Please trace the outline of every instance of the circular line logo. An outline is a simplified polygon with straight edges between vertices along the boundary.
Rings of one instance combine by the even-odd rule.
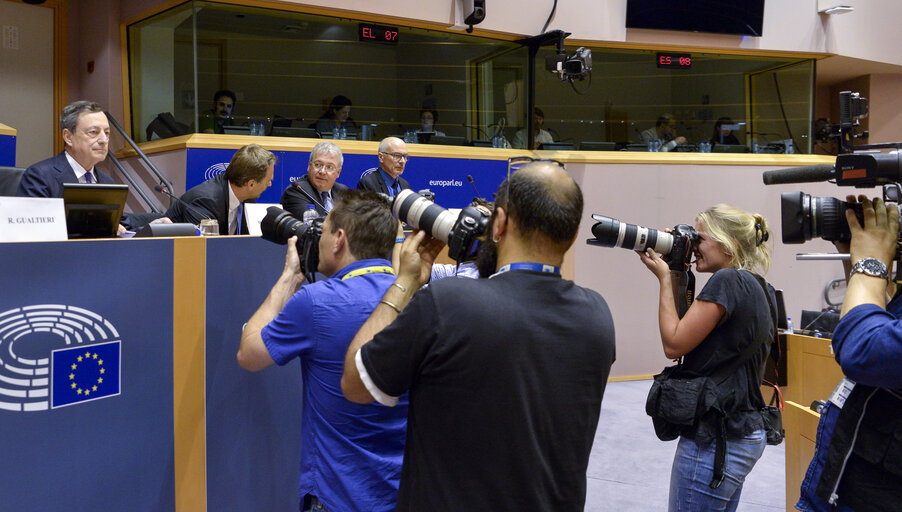
[[[228,162],[222,162],[214,164],[207,168],[204,172],[204,182],[224,172],[227,168],[229,164]]]
[[[118,395],[120,391],[120,358],[121,340],[115,327],[107,320],[92,311],[74,306],[58,304],[41,304],[12,309],[0,313],[0,410],[20,412],[40,411]],[[26,356],[30,335],[58,337],[57,344],[64,347],[48,351],[47,357]]]

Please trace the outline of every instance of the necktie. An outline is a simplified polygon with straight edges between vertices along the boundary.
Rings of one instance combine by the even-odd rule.
[[[327,213],[333,209],[334,204],[331,197],[330,193],[327,191],[322,191],[321,194],[322,199],[324,208]]]
[[[89,171],[85,173],[84,178],[86,184],[90,184],[93,183],[92,175],[91,171]]]
[[[392,185],[392,188],[393,196],[398,194],[399,192],[400,194],[400,189],[399,180],[395,179]]]
[[[236,219],[234,232],[231,234],[241,234],[241,230],[243,214],[243,203],[240,203],[236,210]]]

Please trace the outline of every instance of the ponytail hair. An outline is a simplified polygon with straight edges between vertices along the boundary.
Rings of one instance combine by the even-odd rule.
[[[731,266],[735,268],[754,271],[762,275],[766,274],[770,266],[771,258],[769,247],[767,243],[769,236],[769,231],[766,219],[758,213],[750,213],[727,204],[718,204],[704,211],[696,217],[696,221],[701,225],[711,238],[721,244],[731,256]]]

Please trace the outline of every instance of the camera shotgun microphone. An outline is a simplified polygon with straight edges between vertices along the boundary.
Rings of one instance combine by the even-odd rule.
[[[476,197],[481,197],[475,185],[474,179],[471,175],[467,175],[467,181],[471,184],[474,189],[475,194],[476,192]]]
[[[817,182],[822,182],[831,180],[836,178],[836,171],[833,165],[820,164],[822,165],[816,165],[796,167],[779,170],[767,171],[763,172],[763,181],[765,185]]]
[[[183,200],[179,197],[172,194],[166,186],[162,184],[158,184],[154,186],[154,190],[162,193],[177,201],[184,205],[187,209],[191,210],[195,214],[200,214],[198,218],[201,219],[214,219],[211,217],[209,212],[205,212],[201,210],[196,209],[193,205]]]

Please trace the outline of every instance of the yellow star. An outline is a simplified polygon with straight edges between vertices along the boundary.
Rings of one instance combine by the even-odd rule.
[[[82,356],[78,356],[77,359],[78,362],[82,362],[83,361],[83,357]]]
[[[92,356],[92,358],[96,360],[98,358],[98,354],[96,353],[95,352]]]
[[[73,363],[71,366],[71,369],[74,370],[77,368],[77,364]]]
[[[78,388],[80,389],[77,389],[77,394],[81,395],[83,393],[82,389]]]
[[[88,351],[86,351],[85,356],[86,358],[90,358],[90,352]]]
[[[77,384],[73,382],[71,385],[71,388],[74,389],[78,386],[75,385]]]
[[[105,369],[103,368],[100,369],[100,374],[104,374],[105,373]]]
[[[87,389],[84,392],[85,396],[88,396],[89,395],[91,391]]]
[[[98,362],[98,365],[103,365],[103,361],[101,358]]]
[[[102,383],[103,382],[103,378],[101,377],[100,376],[97,380],[98,383]]]
[[[74,380],[74,373],[73,373],[69,375],[70,380]]]
[[[92,390],[96,392],[97,388],[97,387],[95,384],[93,387],[92,385]]]

